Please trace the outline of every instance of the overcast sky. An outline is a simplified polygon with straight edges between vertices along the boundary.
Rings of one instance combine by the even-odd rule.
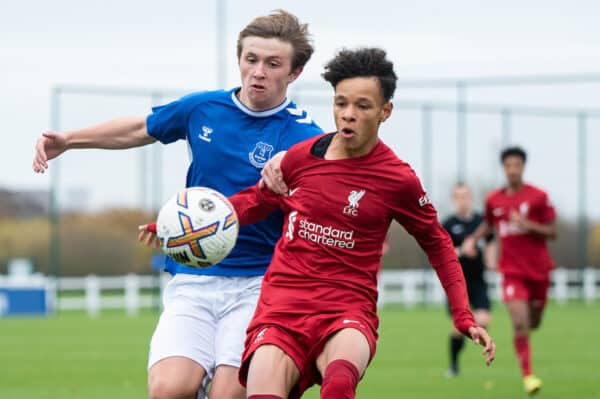
[[[39,1],[24,0],[16,2],[0,1],[0,112],[2,131],[0,186],[12,189],[36,189],[49,187],[49,175],[34,175],[30,168],[36,136],[50,127],[50,89],[57,84],[79,84],[103,87],[175,88],[187,91],[217,88],[216,2],[195,0],[107,0],[100,2],[65,0]],[[285,8],[310,24],[317,50],[298,83],[317,82],[324,63],[340,48],[374,44],[387,50],[401,79],[450,78],[482,76],[579,74],[600,73],[600,4],[596,1],[529,1],[509,0],[496,3],[476,1],[367,1],[231,1],[226,2],[226,72],[228,88],[238,84],[235,55],[236,35],[252,17],[269,13],[272,9]],[[64,204],[92,208],[117,205],[134,206],[146,201],[152,186],[140,184],[141,152],[76,151],[67,154],[61,164],[61,199]],[[522,118],[512,121],[514,141],[526,146],[533,155],[527,178],[544,187],[567,216],[576,213],[575,119]],[[489,103],[511,103],[579,108],[600,108],[600,84],[472,90],[468,100]],[[80,127],[117,116],[146,114],[152,101],[147,98],[118,99],[106,96],[64,95],[61,111],[61,129]],[[496,115],[480,115],[469,119],[469,178],[477,184],[489,186],[501,182],[496,157],[500,142],[500,118]],[[456,172],[456,158],[453,152],[456,122],[452,114],[434,115],[434,176],[429,186],[438,202],[443,200]],[[420,114],[399,108],[381,133],[384,140],[421,173]],[[186,147],[177,145],[161,153],[165,166],[160,178],[164,199],[184,183]],[[453,100],[454,93],[447,90],[430,91],[398,90],[396,99],[422,98]],[[327,129],[333,128],[328,105],[301,104]],[[590,141],[587,148],[600,148],[600,121],[589,121]],[[588,182],[600,180],[600,162],[588,153]],[[590,186],[587,204],[600,203],[600,190]],[[599,210],[591,213],[600,218]]]

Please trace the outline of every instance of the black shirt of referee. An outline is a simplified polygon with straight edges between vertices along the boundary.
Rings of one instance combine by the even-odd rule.
[[[460,247],[464,239],[475,231],[483,220],[482,215],[474,211],[469,218],[462,218],[456,215],[451,215],[443,222],[443,226],[449,233],[453,242],[454,247],[458,249],[459,259],[467,285],[470,302],[475,309],[489,309],[490,307],[486,284],[484,278],[484,272],[485,268],[484,263],[482,249],[478,247],[477,256],[472,258],[460,254]],[[493,236],[487,236],[486,243],[492,240]]]

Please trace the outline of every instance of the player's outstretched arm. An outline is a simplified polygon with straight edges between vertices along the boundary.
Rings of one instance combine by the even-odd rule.
[[[261,177],[260,186],[265,185],[276,194],[282,195],[286,195],[288,191],[288,187],[285,183],[280,165],[284,156],[287,151],[280,151],[271,158],[264,167],[261,172]]]
[[[50,131],[43,133],[36,143],[32,169],[37,173],[44,173],[48,166],[48,161],[57,157],[69,149],[82,148],[123,149],[145,145],[157,141],[147,133],[145,117],[128,117],[115,119],[95,126],[63,133]]]
[[[238,221],[241,226],[255,223],[267,217],[274,211],[279,208],[279,200],[280,196],[274,193],[259,183],[256,185],[248,188],[228,197],[236,212]]]
[[[496,346],[492,339],[484,328],[477,326],[471,326],[468,331],[470,336],[474,343],[483,346],[484,348],[482,355],[486,356],[486,365],[490,365],[495,358]]]
[[[487,243],[484,248],[483,253],[484,263],[487,270],[498,270],[498,242],[494,240]]]

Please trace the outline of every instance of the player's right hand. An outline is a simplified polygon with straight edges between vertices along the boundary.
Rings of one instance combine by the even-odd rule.
[[[44,173],[47,168],[48,170],[48,161],[62,154],[67,148],[67,140],[63,134],[56,132],[49,131],[43,133],[41,137],[37,141],[35,148],[35,153],[32,167],[35,173]]]
[[[477,255],[477,250],[476,243],[475,239],[471,236],[469,236],[464,239],[462,244],[460,248],[460,253],[465,256],[471,258],[476,257]]]
[[[146,246],[151,246],[157,249],[160,247],[160,241],[156,233],[156,223],[151,223],[147,224],[138,226],[139,233],[138,235],[138,239],[140,242],[144,242]]]
[[[489,366],[495,358],[496,346],[492,339],[484,328],[478,326],[476,327],[473,326],[469,328],[469,334],[471,338],[475,344],[483,346],[484,348],[482,355],[486,356],[486,365]]]
[[[286,151],[280,151],[271,158],[264,167],[261,172],[261,177],[260,185],[265,185],[272,191],[277,194],[282,195],[286,195],[288,192],[288,188],[284,181],[282,172],[280,167],[281,161],[285,155]]]

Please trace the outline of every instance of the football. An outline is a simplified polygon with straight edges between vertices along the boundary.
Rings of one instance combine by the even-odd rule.
[[[228,255],[234,246],[237,238],[239,226],[234,208],[225,196],[215,190],[204,187],[192,187],[179,192],[167,201],[160,210],[157,220],[157,235],[164,253],[179,263],[192,267],[207,267],[218,263]]]

